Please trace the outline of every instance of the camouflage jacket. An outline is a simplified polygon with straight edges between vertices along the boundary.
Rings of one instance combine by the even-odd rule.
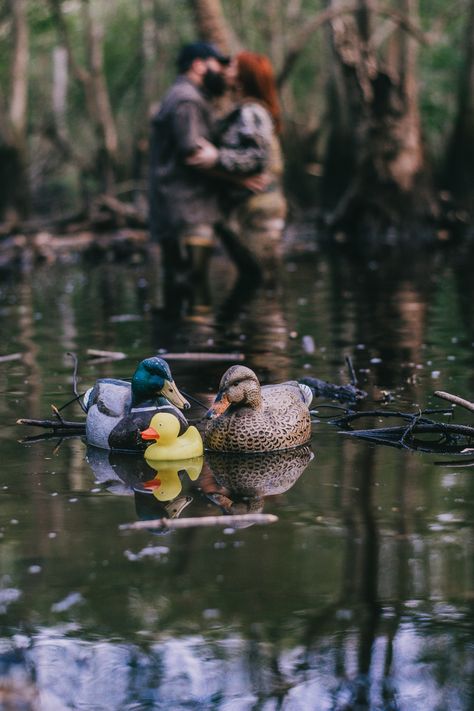
[[[219,158],[216,168],[232,174],[245,176],[259,173],[264,171],[270,174],[273,179],[268,187],[267,191],[273,190],[278,187],[283,169],[281,150],[278,138],[275,132],[273,121],[267,109],[261,104],[254,100],[250,100],[242,103],[221,121],[219,128]],[[248,197],[250,192],[243,188],[227,183],[224,189],[225,196],[232,201]]]

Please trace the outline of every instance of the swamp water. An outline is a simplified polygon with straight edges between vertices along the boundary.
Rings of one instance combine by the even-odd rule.
[[[350,354],[370,407],[388,390],[394,398],[387,408],[410,411],[441,404],[432,394],[437,388],[472,398],[474,345],[473,288],[466,261],[433,254],[423,261],[351,263],[346,257],[315,254],[287,259],[280,284],[275,290],[231,291],[234,275],[220,258],[214,262],[208,289],[165,295],[154,264],[75,263],[38,267],[18,277],[0,280],[1,355],[20,353],[22,359],[0,362],[0,709],[113,709],[338,710],[456,711],[474,708],[474,471],[466,458],[410,452],[349,438],[316,415],[311,448],[280,461],[262,459],[252,477],[235,462],[206,461],[201,473],[170,474],[175,516],[221,515],[223,499],[236,512],[254,510],[278,515],[278,523],[236,529],[198,528],[166,533],[120,531],[120,524],[163,514],[165,503],[133,491],[134,482],[153,477],[140,457],[108,457],[107,453],[88,452],[80,438],[18,442],[36,431],[14,425],[17,417],[51,417],[50,404],[62,405],[72,396],[72,363],[66,352],[78,352],[81,392],[101,376],[130,377],[139,359],[160,351],[240,353],[265,383],[310,375],[340,384],[349,381],[344,357]],[[209,404],[228,362],[169,359],[178,387]],[[125,352],[127,359],[115,362],[90,362],[87,348]],[[455,421],[470,423],[470,413],[456,410]],[[78,420],[81,411],[74,405],[63,413]],[[194,405],[192,418],[203,413]]]

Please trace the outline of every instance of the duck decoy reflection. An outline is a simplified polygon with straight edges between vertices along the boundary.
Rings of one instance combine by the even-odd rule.
[[[151,357],[142,361],[137,367],[130,383],[123,380],[109,378],[97,380],[94,386],[88,390],[84,396],[84,406],[87,414],[86,425],[86,439],[88,443],[100,448],[130,451],[143,451],[146,446],[139,433],[148,427],[152,416],[159,411],[172,412],[185,428],[188,424],[181,411],[190,407],[189,403],[181,394],[174,383],[169,366],[164,360],[158,357]]]
[[[152,496],[155,492],[153,487],[148,487],[147,483],[155,480],[159,473],[156,468],[146,461],[141,453],[108,451],[91,446],[87,447],[86,460],[92,469],[96,482],[102,484],[112,493],[116,495],[127,495],[135,497],[135,505],[138,518],[143,520],[163,517],[176,518],[194,500],[191,496],[182,494],[178,472],[188,471],[190,478],[194,480],[198,478],[202,465],[202,458],[188,460],[184,462],[173,462],[161,469],[163,476],[159,495]],[[178,478],[179,487],[173,484],[173,477]]]
[[[105,486],[108,491],[117,495],[133,495],[135,487],[144,481],[154,476],[155,472],[148,464],[141,453],[109,451],[88,445],[86,453],[86,460],[93,471],[96,482]]]
[[[257,377],[251,369],[242,365],[234,365],[228,369],[221,379],[219,390],[213,405],[208,412],[208,416],[211,420],[206,428],[204,440],[206,449],[225,452],[266,452],[290,449],[308,442],[311,436],[311,423],[309,408],[312,398],[312,392],[310,388],[295,381],[288,381],[280,384],[261,387]]]
[[[264,497],[285,493],[296,483],[314,457],[310,446],[302,446],[291,450],[277,452],[250,454],[235,454],[208,452],[206,460],[213,477],[199,481],[205,494],[227,513],[246,513],[263,511]]]

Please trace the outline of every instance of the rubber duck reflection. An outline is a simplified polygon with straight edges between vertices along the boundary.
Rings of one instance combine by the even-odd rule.
[[[202,470],[204,457],[202,456],[183,460],[165,461],[155,462],[148,459],[148,464],[155,469],[155,477],[145,481],[135,487],[135,491],[146,493],[153,495],[158,502],[168,502],[177,498],[180,494],[182,490],[182,479],[186,474],[191,481],[195,481],[199,476]]]
[[[315,456],[308,445],[291,450],[265,453],[245,454],[210,452],[205,456],[208,465],[199,480],[199,485],[205,495],[226,513],[236,514],[262,512],[264,505],[265,497],[285,493],[296,483]]]
[[[184,460],[177,460],[170,462],[147,462],[141,454],[128,453],[104,450],[88,445],[86,456],[87,461],[93,471],[96,482],[102,485],[113,494],[134,496],[137,516],[141,521],[162,517],[177,518],[192,501],[193,497],[182,493],[182,479],[187,475],[192,482],[199,477],[203,463],[203,456]]]

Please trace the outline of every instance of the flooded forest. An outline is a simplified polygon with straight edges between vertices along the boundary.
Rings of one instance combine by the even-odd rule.
[[[2,0],[0,15],[0,453],[0,711],[185,711],[470,711],[474,706],[474,318],[474,0]]]

